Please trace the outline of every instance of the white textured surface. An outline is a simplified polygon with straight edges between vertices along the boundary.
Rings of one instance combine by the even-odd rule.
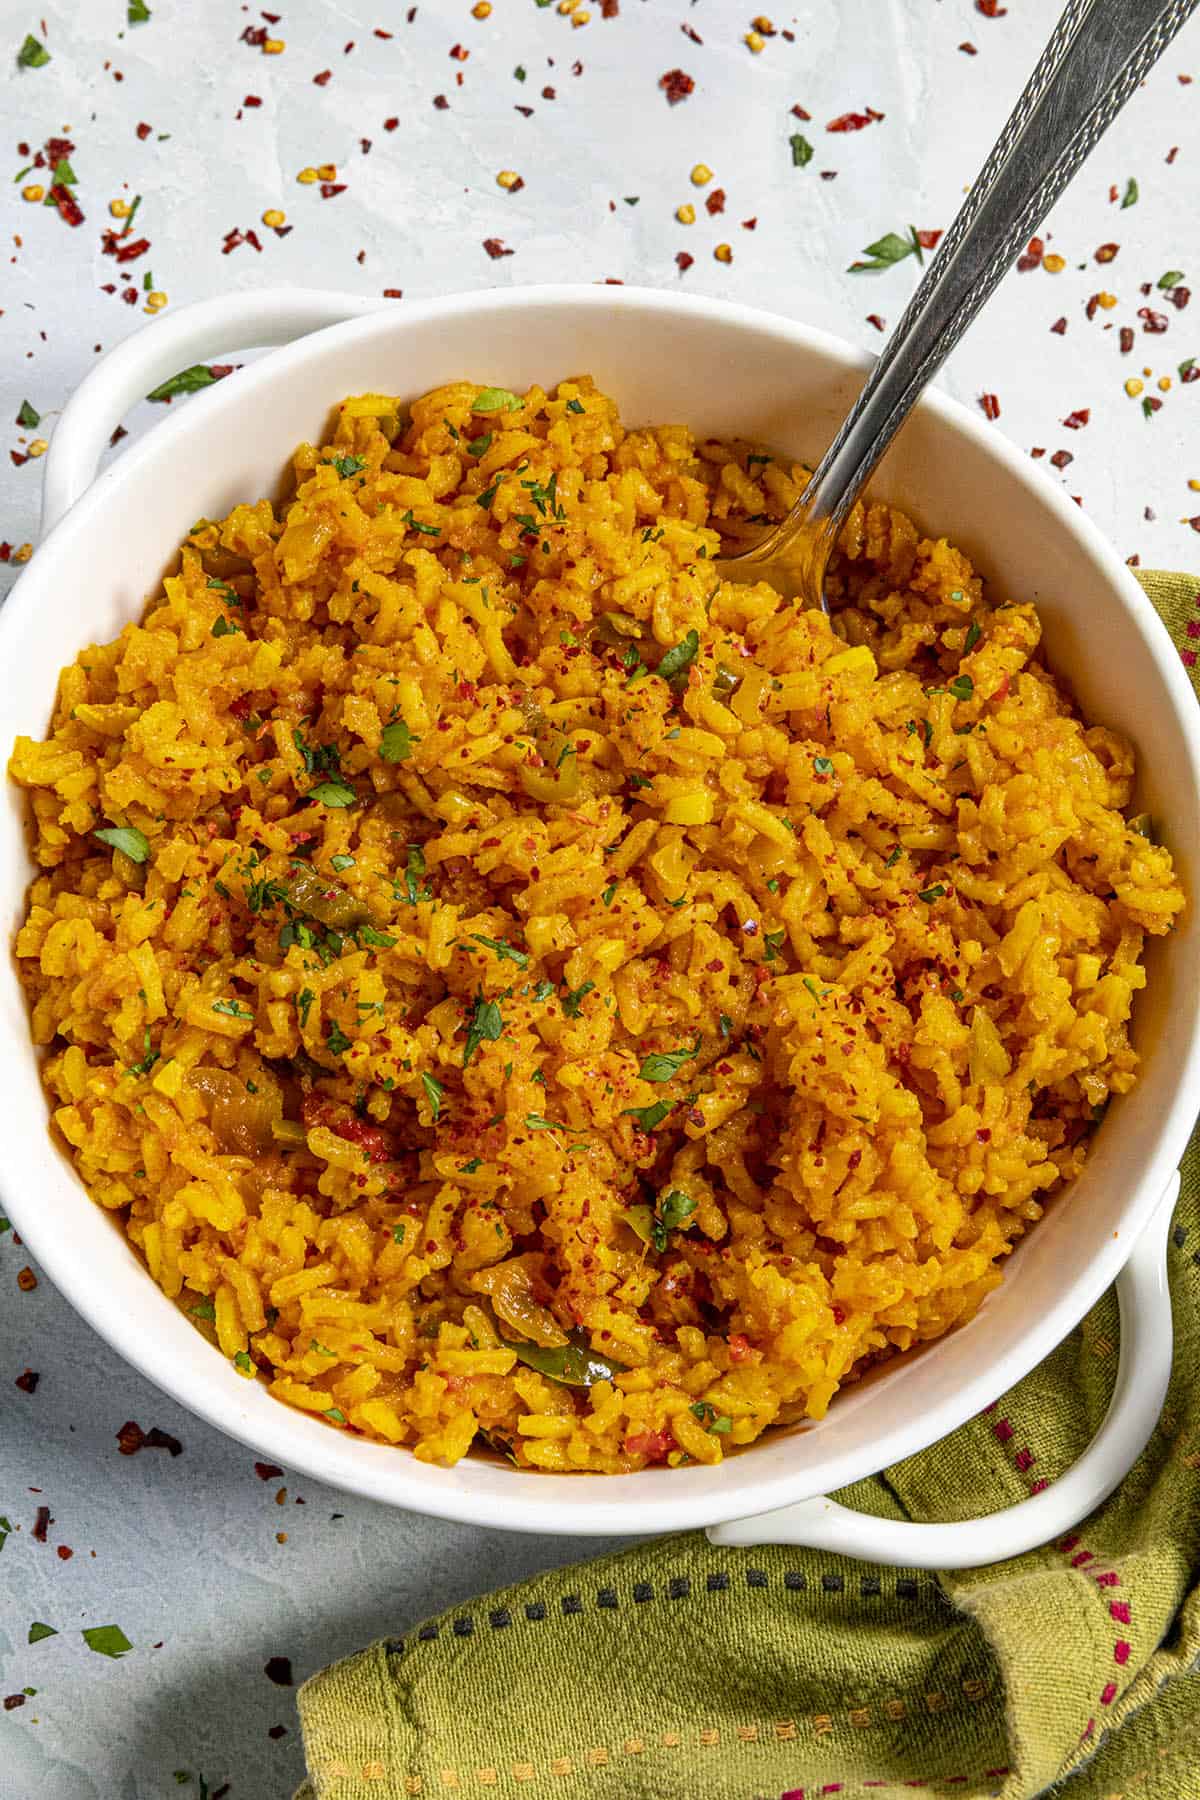
[[[154,323],[100,284],[149,269],[175,305],[238,286],[292,281],[413,297],[490,284],[608,277],[709,291],[776,309],[877,347],[868,312],[896,320],[917,274],[911,260],[876,278],[844,273],[863,245],[889,230],[944,227],[1033,61],[1053,10],[1044,0],[1010,0],[1006,17],[989,21],[967,0],[812,0],[773,19],[796,33],[752,57],[740,40],[754,8],[723,0],[622,0],[621,17],[579,30],[528,0],[498,0],[484,23],[460,0],[423,0],[411,26],[394,0],[292,1],[277,28],[287,51],[268,58],[236,40],[257,17],[231,0],[157,0],[150,23],[118,35],[125,6],[45,6],[38,18],[0,0],[3,112],[12,175],[22,166],[14,141],[68,135],[86,222],[74,231],[7,181],[0,192],[9,255],[0,284],[0,412],[7,449],[24,447],[13,418],[25,397],[44,415],[40,436],[101,346]],[[230,1782],[230,1800],[284,1795],[301,1773],[292,1697],[262,1673],[269,1656],[290,1656],[298,1680],[331,1658],[489,1586],[572,1556],[574,1546],[481,1533],[351,1502],[306,1483],[257,1480],[249,1454],[189,1419],[118,1362],[43,1283],[30,1295],[15,1286],[24,1258],[7,1233],[0,1242],[0,1511],[16,1527],[0,1554],[0,1692],[39,1691],[0,1719],[0,1800],[141,1800]],[[1148,363],[1157,378],[1200,349],[1200,312],[1148,301],[1170,321],[1165,336],[1141,333],[1139,284],[1187,266],[1200,190],[1200,26],[1191,25],[1114,128],[1048,224],[1066,271],[1011,276],[943,377],[959,397],[999,396],[998,428],[1020,445],[1073,453],[1064,479],[1124,553],[1161,567],[1200,564],[1200,543],[1182,516],[1200,512],[1186,479],[1200,476],[1200,384],[1172,389],[1149,421],[1121,383]],[[5,460],[0,490],[0,538],[17,547],[36,535],[38,466]],[[99,248],[110,198],[140,192],[149,253],[122,271]],[[725,214],[684,229],[672,219],[700,159],[728,194]],[[127,1418],[177,1434],[185,1450],[120,1457],[113,1435]],[[81,1628],[118,1622],[136,1649],[117,1663],[89,1652]],[[334,160],[347,189],[328,201],[294,181],[301,166]],[[51,64],[18,72],[10,53],[44,16]],[[870,105],[887,116],[857,134],[827,134],[826,120]],[[695,76],[696,93],[669,109],[656,79],[677,66]],[[257,227],[265,249],[221,250],[231,228]],[[810,166],[794,168],[786,139],[798,130],[815,146]],[[296,229],[281,241],[258,222],[276,204]],[[510,197],[493,182],[499,168],[517,169],[527,185]],[[1125,211],[1108,198],[1133,176],[1141,198]],[[30,1536],[40,1503],[55,1515],[45,1545]],[[1105,288],[1118,303],[1087,321],[1085,301]],[[32,1396],[11,1386],[26,1365],[42,1376]],[[28,1646],[31,1621],[52,1623],[60,1635]],[[494,235],[515,254],[492,262],[481,241]],[[1138,328],[1134,352],[1118,354],[1121,324]],[[1092,254],[1106,240],[1121,248],[1103,268]],[[1091,409],[1082,431],[1061,423],[1076,408]],[[722,238],[734,247],[730,267],[711,258]],[[159,409],[142,406],[130,429],[151,424]],[[681,278],[675,251],[697,259]],[[234,117],[246,93],[264,102]]]

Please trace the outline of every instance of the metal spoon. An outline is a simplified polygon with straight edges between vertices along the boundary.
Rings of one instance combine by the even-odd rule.
[[[846,420],[789,514],[754,547],[716,563],[720,575],[737,583],[765,579],[804,606],[828,611],[823,589],[826,566],[843,522],[916,401],[1097,141],[1198,4],[1200,0],[1069,0],[1030,80]]]

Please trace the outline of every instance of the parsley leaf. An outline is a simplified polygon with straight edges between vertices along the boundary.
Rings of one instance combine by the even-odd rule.
[[[194,392],[213,384],[218,379],[207,365],[197,364],[177,373],[152,390],[146,397],[151,401],[162,401],[178,395]]]
[[[432,1120],[436,1123],[441,1113],[444,1094],[443,1085],[435,1078],[427,1072],[422,1072],[421,1078],[422,1086],[430,1104]]]
[[[116,1659],[134,1648],[120,1627],[115,1624],[83,1628],[81,1634],[86,1644],[93,1652]]]
[[[148,861],[150,856],[149,842],[143,833],[135,827],[107,827],[93,832],[93,836],[103,843],[125,854],[130,860],[139,865]]]
[[[25,428],[35,428],[40,422],[41,415],[26,398],[22,403],[17,415],[16,423]]]
[[[414,744],[420,742],[419,736],[413,735],[404,719],[395,719],[386,726],[381,735],[379,745],[379,754],[382,760],[394,764],[407,760],[411,757]]]
[[[907,239],[891,231],[866,247],[863,256],[871,260],[857,260],[849,265],[848,273],[879,272],[914,254],[923,262],[922,249],[914,228],[910,226]]]
[[[669,1081],[677,1075],[684,1064],[697,1056],[702,1039],[698,1034],[695,1043],[691,1049],[682,1048],[677,1050],[650,1054],[643,1061],[639,1070],[639,1078],[657,1084]]]
[[[833,773],[834,765],[831,759],[825,756],[814,756],[813,761],[814,773],[819,776],[827,776]]]
[[[585,413],[585,409],[581,402],[576,398],[570,398],[566,404],[566,411],[576,415]]]
[[[964,654],[969,653],[978,642],[981,636],[981,631],[977,620],[972,620],[968,628],[964,644]]]
[[[301,1029],[306,1025],[309,1011],[316,997],[311,989],[304,988],[296,998],[296,1004],[300,1019]]]
[[[533,1131],[552,1130],[565,1130],[566,1126],[555,1121],[550,1120],[537,1113],[530,1113],[525,1116],[524,1122],[527,1128]]]
[[[52,59],[42,43],[28,33],[17,55],[18,66],[29,68],[42,67]]]
[[[563,995],[562,1006],[564,1012],[568,1017],[577,1018],[581,1016],[581,1004],[586,995],[594,989],[595,983],[589,980],[584,982],[580,987],[574,990],[569,990]]]
[[[211,636],[218,639],[229,635],[242,635],[241,627],[223,615],[219,615],[211,628]]]
[[[334,1021],[330,1026],[325,1045],[334,1056],[341,1056],[351,1047],[352,1041]]]
[[[527,967],[529,958],[526,952],[516,948],[504,940],[498,940],[479,934],[473,934],[473,941],[492,951],[500,961],[510,960],[523,969]]]
[[[494,387],[490,387],[482,390],[476,398],[471,409],[473,413],[513,412],[520,409],[523,404],[522,400],[510,390]]]
[[[309,789],[306,798],[317,801],[331,808],[346,808],[355,804],[357,797],[355,789],[344,780],[326,780]]]
[[[503,1020],[499,1005],[494,1001],[487,1001],[480,992],[476,998],[469,1021],[462,1065],[464,1070],[469,1064],[483,1041],[495,1042],[501,1037],[503,1030]]]
[[[657,672],[664,680],[672,681],[687,671],[698,652],[700,642],[698,632],[693,629],[688,632],[680,642],[666,651],[658,666]]]
[[[949,682],[949,691],[958,701],[965,701],[970,699],[974,692],[974,685],[973,680],[969,675],[961,674]]]
[[[927,889],[919,891],[918,898],[925,903],[930,904],[945,896],[947,890],[943,884],[937,884]]]
[[[789,141],[792,157],[792,165],[798,167],[805,167],[810,163],[814,154],[813,146],[802,134],[797,133],[790,136]]]
[[[354,455],[347,455],[333,459],[332,465],[342,479],[346,479],[359,472],[365,467],[365,458]]]
[[[1139,190],[1137,180],[1131,177],[1127,182],[1121,202],[1121,210],[1124,210],[1136,204],[1139,198]]]
[[[128,0],[127,15],[127,23],[131,25],[150,21],[151,14],[144,0]]]

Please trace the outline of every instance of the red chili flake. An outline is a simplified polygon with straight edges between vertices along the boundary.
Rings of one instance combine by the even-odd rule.
[[[1098,247],[1094,254],[1097,263],[1106,264],[1114,260],[1118,253],[1120,245],[1114,242],[1108,242]]]
[[[837,171],[833,170],[823,170],[819,172],[821,180],[830,181],[836,178]]]
[[[146,1447],[167,1449],[173,1458],[182,1453],[182,1444],[177,1438],[155,1427],[146,1433],[134,1420],[127,1420],[116,1434],[120,1453],[130,1457]]]
[[[619,0],[601,0],[601,15],[603,19],[611,19],[619,16]]]
[[[436,110],[446,110],[449,105],[448,100],[444,94],[434,96],[433,103]]]
[[[1053,466],[1060,471],[1066,468],[1074,459],[1073,454],[1063,449],[1059,449],[1051,456],[1050,461]]]
[[[1200,533],[1200,513],[1190,518],[1186,521],[1195,532]]]
[[[979,403],[986,417],[990,420],[996,420],[1000,415],[1000,405],[997,396],[993,393],[988,392],[980,395]]]
[[[1171,290],[1168,297],[1178,310],[1182,310],[1190,303],[1190,289],[1183,285],[1179,285]]]
[[[543,98],[549,101],[554,101],[556,98],[556,89],[552,86],[545,86],[541,91]]]
[[[265,1482],[283,1476],[283,1470],[275,1464],[260,1461],[254,1461],[254,1470],[259,1479]]]
[[[680,29],[689,40],[697,45],[703,45],[703,40],[698,32],[689,24],[685,22],[681,24]]]
[[[969,41],[964,41],[957,46],[960,52],[973,56],[977,54],[977,48]]]
[[[344,45],[344,54],[348,54],[352,52],[355,46],[355,41],[351,40]]]
[[[1119,346],[1122,354],[1126,354],[1133,350],[1135,340],[1135,334],[1132,328],[1123,325],[1119,332]]]
[[[501,238],[490,237],[483,240],[482,246],[491,260],[495,260],[513,255],[514,251],[506,246]]]
[[[731,1361],[735,1363],[760,1360],[761,1353],[757,1352],[750,1344],[745,1334],[735,1333],[728,1338],[728,1352]]]
[[[417,13],[417,6],[411,6],[406,13],[406,22],[410,24],[414,21]]]
[[[244,235],[238,228],[234,228],[225,235],[222,246],[222,254],[228,255],[245,241]]]
[[[24,1292],[34,1291],[38,1285],[37,1277],[31,1267],[27,1265],[18,1271],[17,1282],[19,1289]],[[22,457],[22,461],[29,460]]]
[[[1030,453],[1031,459],[1040,459],[1044,457],[1046,453],[1044,447],[1039,446],[1031,447]]]
[[[277,14],[262,10],[261,15],[267,22],[273,25],[279,23],[282,17],[282,14]]]
[[[1007,8],[999,6],[999,0],[975,0],[976,10],[983,16],[992,19],[1006,16]]]
[[[829,133],[843,133],[860,131],[873,122],[882,120],[886,115],[868,106],[865,112],[847,112],[828,122],[825,128]]]
[[[3,1702],[4,1711],[12,1711],[26,1704],[26,1696],[19,1691],[4,1697]]]
[[[1067,328],[1067,320],[1066,316],[1060,316],[1060,318],[1054,322],[1050,328],[1051,332],[1061,335],[1065,335]]]
[[[932,230],[927,229],[916,231],[917,239],[922,248],[932,250],[936,247],[944,233],[942,229]]]
[[[391,132],[395,131],[398,127],[399,122],[398,117],[392,117],[384,121],[384,127],[385,131]]]
[[[379,38],[385,40],[392,40],[393,34],[389,31],[378,27],[374,29],[374,35]]]
[[[690,96],[695,88],[695,80],[682,69],[677,68],[668,71],[659,79],[658,86],[665,94],[669,104],[673,106]]]
[[[1191,360],[1188,364],[1180,369],[1180,379],[1182,384],[1188,384],[1200,380],[1200,361]]]
[[[11,541],[0,541],[0,563],[8,563],[11,558],[13,547]]]
[[[250,108],[256,108],[261,107],[262,101],[260,97],[255,95],[246,95],[243,101],[243,107]]]
[[[1090,408],[1075,409],[1062,421],[1066,428],[1077,430],[1086,426],[1090,419]]]
[[[727,197],[724,189],[719,187],[712,190],[706,198],[705,205],[707,212],[711,215],[724,213]]]
[[[72,1548],[66,1545],[56,1546],[56,1554],[60,1560],[69,1561],[73,1557],[74,1553]]]
[[[1165,333],[1168,328],[1168,321],[1165,314],[1159,313],[1148,307],[1138,308],[1138,317],[1143,320],[1143,332],[1150,334],[1158,334]]]
[[[469,52],[461,43],[456,43],[451,49],[449,53],[450,58],[461,63],[466,61],[469,56]]]
[[[15,1378],[15,1385],[21,1390],[31,1395],[35,1392],[41,1375],[26,1366],[22,1374]]]
[[[1085,314],[1089,321],[1094,318],[1100,304],[1100,295],[1097,293],[1089,297],[1085,307]]]
[[[29,459],[27,456],[15,450],[9,450],[10,458],[14,466],[19,468],[25,464]]]
[[[325,182],[320,184],[320,194],[323,199],[334,197],[344,191],[348,184]]]
[[[1172,146],[1164,160],[1169,165],[1173,164],[1178,153],[1178,146]]]
[[[136,128],[136,134],[140,141],[144,141],[151,135],[152,127],[149,123],[143,122],[139,122]]]
[[[139,296],[137,288],[133,286],[129,286],[122,290],[121,296],[124,302],[129,305],[136,304]]]
[[[50,190],[50,197],[54,202],[61,218],[70,226],[76,227],[84,221],[85,215],[69,188],[62,184],[54,184]]]
[[[74,142],[64,137],[50,137],[44,146],[46,157],[51,165],[68,158],[74,153],[76,146]]]
[[[54,1522],[49,1506],[43,1505],[37,1508],[32,1534],[35,1541],[46,1543],[48,1528]]]
[[[150,240],[143,238],[132,240],[126,240],[114,229],[105,229],[102,234],[102,253],[114,256],[119,264],[125,264],[138,259],[150,249]]]
[[[1144,411],[1155,413],[1161,409],[1163,402],[1158,397],[1147,397],[1142,401]]]
[[[812,117],[811,113],[798,104],[794,104],[790,110],[792,115],[803,121],[810,121]]]
[[[837,1327],[844,1323],[846,1315],[842,1307],[835,1304],[832,1308],[833,1321]],[[861,1157],[861,1152],[854,1152],[855,1156]]]
[[[372,140],[367,138],[360,138],[360,148],[363,155],[369,154],[372,147]]]
[[[293,1676],[291,1662],[289,1658],[281,1656],[272,1656],[264,1666],[264,1670],[269,1680],[277,1685],[289,1687],[293,1685]]]
[[[402,298],[403,290],[396,288],[389,288],[382,291],[383,297],[398,299]]]
[[[268,33],[265,26],[256,27],[248,26],[244,30],[239,41],[245,41],[250,47],[260,48],[267,42]]]
[[[867,322],[871,324],[877,331],[882,332],[886,329],[886,320],[875,312],[866,316]]]
[[[1027,272],[1039,266],[1042,260],[1044,249],[1043,239],[1034,236],[1030,241],[1025,252],[1018,258],[1016,266],[1018,272]]]
[[[526,118],[532,116],[534,110],[531,106],[516,104],[513,109]]]
[[[260,254],[262,250],[262,245],[255,230],[249,228],[245,234],[246,241]]]
[[[332,79],[332,73],[331,69],[326,69],[313,77],[313,84],[323,87]]]

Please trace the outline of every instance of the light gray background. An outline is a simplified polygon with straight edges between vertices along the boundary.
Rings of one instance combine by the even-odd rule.
[[[865,316],[901,312],[918,272],[911,260],[878,277],[847,275],[846,266],[874,238],[912,225],[944,228],[1030,67],[1057,9],[1048,0],[1008,0],[1008,14],[992,21],[967,0],[809,0],[771,13],[780,34],[756,57],[741,42],[755,7],[740,0],[622,0],[619,18],[603,21],[597,0],[585,29],[531,0],[496,0],[486,21],[472,18],[467,0],[421,0],[414,22],[396,0],[275,0],[286,51],[268,58],[237,40],[261,20],[234,0],[151,0],[152,21],[125,29],[125,0],[0,0],[0,417],[4,450],[47,435],[66,397],[103,348],[153,326],[142,310],[100,290],[150,270],[173,307],[235,286],[321,284],[413,298],[487,285],[608,277],[712,293],[774,308],[876,348],[881,340]],[[381,1634],[506,1580],[604,1547],[480,1532],[347,1500],[289,1473],[266,1484],[248,1453],[187,1416],[126,1367],[63,1305],[46,1281],[20,1292],[16,1274],[27,1260],[10,1233],[0,1236],[0,1511],[15,1528],[0,1552],[0,1694],[37,1688],[25,1705],[0,1715],[0,1800],[156,1800],[230,1782],[230,1800],[269,1800],[290,1793],[303,1768],[291,1692],[270,1684],[263,1665],[288,1655],[298,1678]],[[1146,565],[1200,568],[1200,386],[1174,383],[1147,420],[1123,379],[1152,365],[1155,378],[1200,351],[1200,300],[1188,312],[1148,299],[1170,321],[1166,335],[1145,336],[1139,285],[1181,268],[1200,287],[1200,26],[1190,25],[1049,221],[1048,248],[1067,257],[1067,270],[1012,275],[943,376],[956,396],[998,396],[998,429],[1023,448],[1045,447],[1047,478],[1064,481],[1124,554]],[[51,210],[22,202],[16,142],[66,134],[86,223],[72,231]],[[0,542],[35,541],[40,466],[0,472]],[[143,194],[135,231],[152,249],[125,272],[100,251],[109,200]],[[121,1457],[114,1435],[127,1418],[182,1440],[184,1453]],[[81,1628],[117,1622],[136,1648],[113,1662],[86,1649]],[[726,213],[711,219],[687,172],[697,160],[711,166],[727,195]],[[327,200],[295,183],[304,165],[336,161],[345,192]],[[28,30],[43,35],[53,61],[18,71],[14,53]],[[826,123],[869,105],[887,116],[859,133],[828,134]],[[656,83],[665,70],[682,67],[696,91],[669,108]],[[254,227],[265,247],[221,254],[225,234]],[[808,168],[794,168],[787,140],[801,130],[815,151]],[[296,229],[278,240],[259,220],[274,205]],[[45,416],[36,433],[12,422],[25,397]],[[1088,321],[1088,296],[1106,289],[1119,303]],[[32,1538],[37,1505],[55,1515],[45,1545]],[[501,236],[514,256],[493,262],[481,240]],[[13,1387],[25,1366],[40,1373],[32,1397]],[[514,196],[493,179],[517,169],[526,185]],[[145,430],[162,409],[143,405],[127,424]],[[1117,328],[1137,327],[1136,348],[1118,354]],[[680,202],[700,205],[700,223],[678,226]],[[35,1619],[58,1628],[33,1647],[27,1634]],[[1055,450],[1073,454],[1064,476],[1048,467]],[[1115,240],[1118,256],[1101,268],[1093,252]],[[1082,431],[1063,427],[1067,414],[1089,408]],[[681,278],[673,262],[685,248],[697,259]],[[734,263],[717,263],[716,244],[733,244]],[[1110,201],[1138,182],[1137,205]],[[0,595],[18,570],[0,562]]]

